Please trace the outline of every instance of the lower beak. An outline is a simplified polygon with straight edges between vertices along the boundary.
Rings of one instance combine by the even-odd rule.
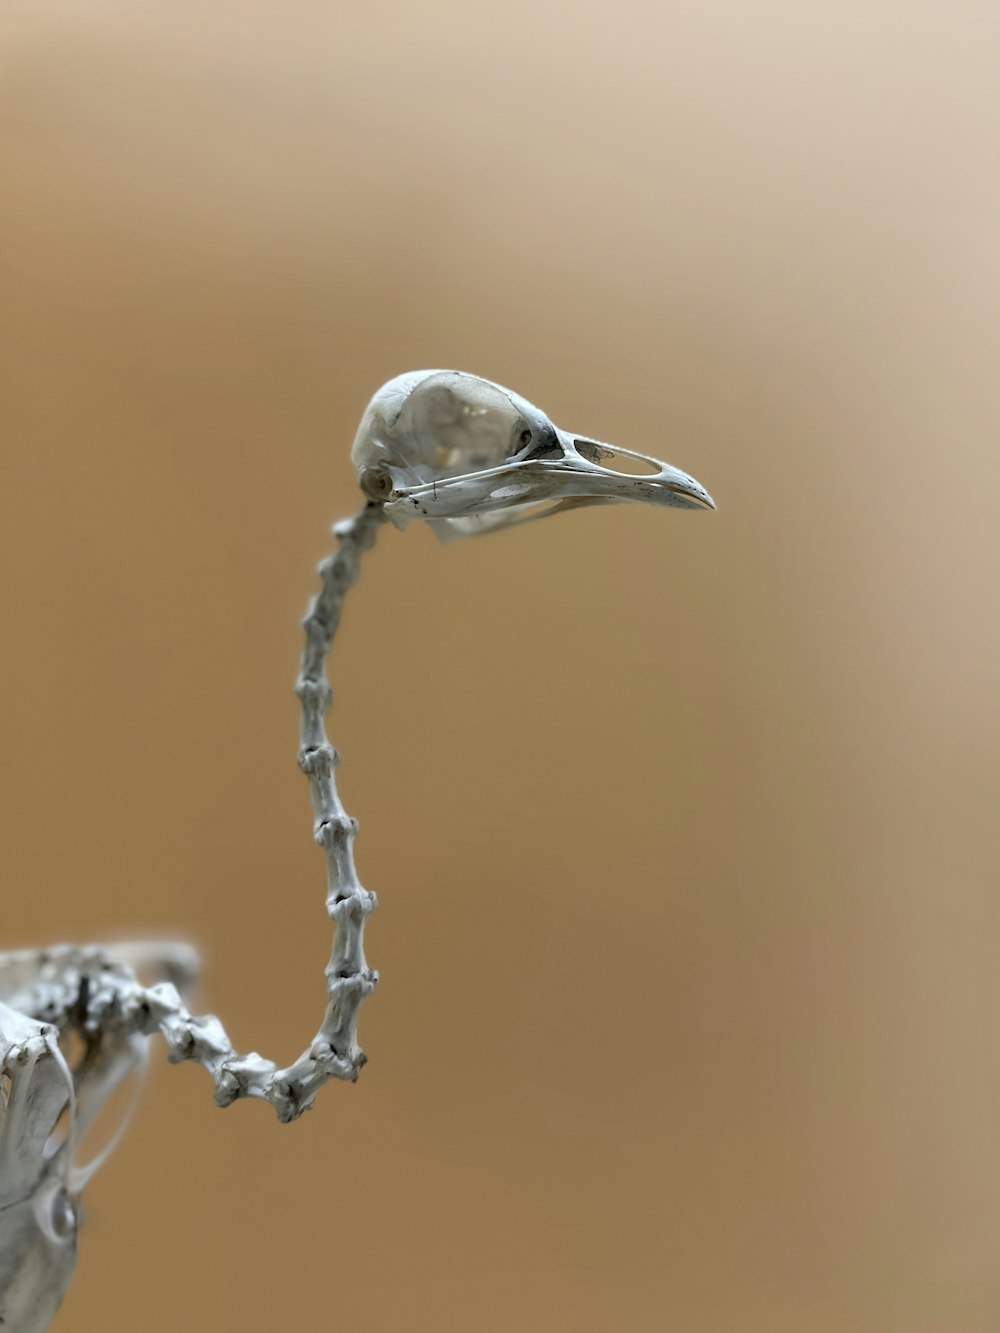
[[[614,446],[560,433],[561,454],[551,458],[526,459],[490,469],[394,490],[385,505],[387,515],[400,527],[415,518],[441,522],[441,533],[454,526],[454,535],[468,535],[540,516],[556,509],[619,502],[634,502],[684,509],[715,509],[715,504],[708,492],[692,476],[655,459]]]

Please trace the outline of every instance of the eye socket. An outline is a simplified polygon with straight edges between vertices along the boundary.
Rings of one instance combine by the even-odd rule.
[[[532,442],[533,436],[530,429],[524,429],[519,436],[519,442],[521,447],[525,447]]]

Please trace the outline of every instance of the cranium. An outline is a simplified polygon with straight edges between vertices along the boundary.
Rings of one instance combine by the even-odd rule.
[[[416,517],[428,521],[443,539],[475,535],[572,507],[630,501],[687,509],[714,508],[714,502],[700,484],[683,472],[648,456],[558,429],[545,414],[517,394],[483,378],[451,369],[408,372],[389,381],[374,395],[363,416],[351,454],[361,489],[373,500],[383,503],[388,517],[400,528]]]

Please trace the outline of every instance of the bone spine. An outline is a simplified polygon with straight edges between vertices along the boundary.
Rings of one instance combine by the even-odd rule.
[[[327,911],[334,924],[333,948],[325,973],[328,1000],[322,1022],[311,1043],[291,1066],[283,1069],[255,1052],[240,1056],[215,1015],[195,1016],[187,1009],[176,986],[169,981],[148,987],[139,986],[129,966],[110,966],[104,950],[52,950],[55,967],[15,999],[18,1008],[65,1030],[81,1019],[75,1012],[81,994],[87,994],[87,1013],[81,1017],[84,1031],[159,1034],[166,1040],[170,1062],[193,1061],[208,1070],[215,1084],[215,1102],[222,1107],[244,1098],[270,1102],[282,1122],[294,1120],[310,1106],[319,1088],[332,1079],[354,1081],[367,1059],[356,1038],[359,1006],[375,988],[378,974],[368,967],[364,952],[364,926],[377,901],[359,882],[352,852],[358,824],[343,809],[334,780],[338,757],[325,732],[325,715],[333,699],[325,668],[347,592],[359,577],[361,556],[372,546],[385,513],[375,502],[333,528],[340,547],[319,565],[321,585],[303,621],[305,640],[296,688],[301,708],[299,764],[308,778],[314,813],[314,838],[327,854]]]

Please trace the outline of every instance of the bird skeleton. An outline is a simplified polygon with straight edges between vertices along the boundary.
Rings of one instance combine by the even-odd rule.
[[[237,1054],[218,1017],[192,1015],[187,1005],[198,968],[197,956],[186,946],[160,943],[57,948],[0,955],[0,1325],[6,1333],[35,1333],[47,1329],[70,1282],[76,1257],[80,1191],[118,1139],[87,1166],[76,1162],[81,1139],[115,1089],[144,1064],[149,1037],[157,1033],[165,1040],[170,1062],[193,1061],[208,1070],[219,1107],[247,1097],[271,1103],[281,1121],[292,1121],[311,1106],[320,1087],[330,1079],[355,1080],[367,1059],[357,1040],[358,1010],[379,979],[364,957],[364,929],[377,900],[358,880],[353,851],[357,825],[340,803],[335,778],[338,755],[326,736],[325,717],[333,696],[324,670],[346,594],[358,577],[360,561],[387,518],[399,528],[420,519],[445,540],[478,535],[582,505],[636,502],[687,509],[715,508],[709,494],[688,475],[647,456],[561,430],[531,403],[493,382],[459,371],[433,370],[399,375],[376,392],[362,418],[351,456],[366,505],[333,528],[340,548],[319,565],[320,587],[303,622],[305,640],[296,688],[301,710],[299,765],[310,783],[314,838],[327,856],[326,907],[335,929],[326,977],[327,1003],[318,1031],[296,1061],[285,1069],[255,1053]]]

